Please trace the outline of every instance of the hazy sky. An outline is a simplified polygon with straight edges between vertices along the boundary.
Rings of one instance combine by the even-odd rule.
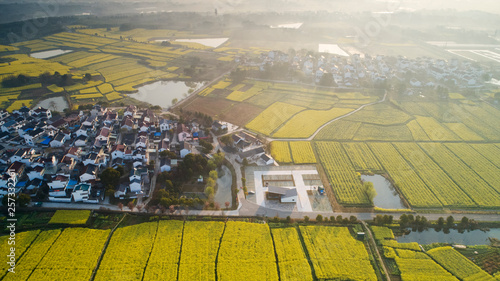
[[[178,3],[188,10],[190,5],[196,10],[205,9],[216,7],[221,11],[232,12],[238,12],[244,10],[262,11],[263,10],[285,11],[290,10],[321,10],[349,12],[358,12],[370,10],[379,12],[384,11],[406,10],[410,11],[426,9],[427,10],[433,10],[452,9],[461,11],[468,10],[477,10],[500,14],[500,0],[354,0],[350,1],[340,0],[146,0],[142,1],[134,0],[95,0],[91,1],[79,0],[0,0],[0,3],[10,3],[35,2],[51,4],[74,3],[86,4],[95,3],[115,2],[126,3],[141,3],[141,5],[162,6],[168,3]]]

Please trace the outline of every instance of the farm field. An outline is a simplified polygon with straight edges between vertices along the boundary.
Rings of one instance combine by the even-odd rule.
[[[36,87],[53,93],[70,94],[73,103],[79,104],[100,101],[116,101],[122,99],[124,93],[135,92],[138,86],[158,80],[192,79],[181,70],[189,63],[189,58],[184,57],[197,52],[200,44],[183,43],[173,44],[167,47],[153,42],[140,43],[120,38],[122,32],[115,29],[111,31],[88,33],[89,29],[78,29],[78,32],[63,32],[37,39],[14,43],[15,46],[4,46],[4,51],[11,51],[21,48],[27,52],[35,52],[49,50],[75,50],[66,53],[45,59],[37,59],[25,54],[12,54],[6,53],[5,58],[12,60],[10,63],[0,64],[0,79],[9,76],[23,74],[30,77],[37,77],[44,72],[66,74],[71,74],[76,84],[66,87],[59,87],[55,85],[40,85]],[[144,36],[160,33],[169,34],[173,31],[167,30],[134,30],[129,34],[138,34],[145,32]],[[6,98],[0,106],[11,111],[19,108],[23,104],[17,103],[11,105],[12,98]],[[226,57],[226,52],[211,52],[208,61]],[[9,92],[14,89],[0,87],[0,95]],[[85,74],[92,75],[92,81],[83,80]],[[99,85],[96,81],[107,83],[98,89],[92,88]],[[107,32],[117,36],[103,37]],[[207,71],[211,75],[215,75],[214,71]],[[190,33],[190,38],[198,35]],[[22,89],[27,93],[32,93],[27,89]],[[221,61],[220,65],[230,63]],[[212,65],[204,68],[214,68]]]
[[[99,230],[83,228],[67,228],[61,234],[34,270],[31,275],[29,280],[61,280],[65,279],[80,280],[89,280],[93,270],[97,264],[98,259],[103,249],[106,240],[109,234],[110,230]],[[54,263],[53,257],[66,257],[60,260],[56,263]]]
[[[135,280],[142,279],[147,263],[153,247],[158,228],[158,222],[147,223],[120,228],[115,231],[109,243],[94,280],[123,280],[124,277],[128,280]],[[127,245],[127,250],[123,252],[123,245]]]
[[[81,225],[86,223],[90,215],[90,210],[57,210],[49,222],[49,223],[54,224],[72,224]]]
[[[194,222],[186,222],[184,228],[184,234],[182,246],[182,254],[180,262],[179,275],[178,279],[187,281],[192,280],[216,280],[215,271],[216,261],[221,237],[224,231],[225,225],[223,222]]]
[[[495,178],[500,172],[498,167],[475,149],[497,152],[498,147],[493,144],[477,144],[473,145],[452,143],[447,144],[404,142],[337,142],[315,141],[314,146],[319,162],[324,169],[337,200],[344,205],[370,205],[361,187],[361,182],[356,172],[375,171],[379,173],[385,171],[411,207],[418,208],[499,208],[498,182]]]
[[[343,149],[340,143],[330,142],[316,142],[315,147],[319,160],[323,167],[326,173],[331,186],[339,203],[347,205],[371,205],[366,195],[362,189],[362,185],[360,180],[346,153]]]
[[[309,253],[317,279],[364,280],[378,280],[370,262],[368,253],[362,242],[357,240],[352,237],[347,228],[343,227],[302,226],[301,225],[300,230],[304,238],[304,242]]]
[[[8,267],[2,266],[1,280],[88,280],[96,268],[96,280],[237,280],[243,275],[250,280],[319,280],[323,279],[362,280],[378,280],[364,243],[354,238],[352,230],[348,227],[308,225],[271,227],[267,224],[232,221],[223,222],[205,221],[160,220],[117,228],[110,238],[109,244],[104,244],[111,231],[76,227],[63,229],[37,230],[17,233],[17,246],[20,251],[16,268],[18,272],[14,275],[6,272]],[[454,249],[447,247],[436,248],[425,254],[416,243],[397,243],[390,228],[371,226],[376,238],[383,247],[385,259],[393,259],[405,280],[418,280],[436,276],[448,280],[493,280],[491,276]],[[54,263],[53,256],[67,257]],[[0,236],[0,241],[5,241],[8,236]],[[100,253],[105,254],[98,265]],[[236,262],[242,266],[233,266]]]
[[[300,241],[296,228],[279,228],[271,230],[278,261],[278,267],[280,270],[280,280],[287,281],[299,280],[313,280],[311,270]]]
[[[440,247],[429,250],[428,253],[433,259],[443,267],[461,280],[488,280],[493,281],[496,279],[484,271],[464,256],[451,247]]]
[[[391,264],[393,274],[400,275],[402,280],[427,280],[431,275],[433,280],[496,280],[493,276],[484,271],[463,255],[451,247],[439,247],[423,252],[417,243],[399,243],[395,240],[391,229],[385,227],[371,226],[373,232],[379,244],[383,245],[383,253],[387,264]]]
[[[248,280],[279,280],[276,259],[273,249],[273,243],[270,231],[268,225],[251,224],[240,222],[232,222],[230,221],[226,223],[226,228],[220,245],[217,268],[218,280],[233,280],[243,276]]]

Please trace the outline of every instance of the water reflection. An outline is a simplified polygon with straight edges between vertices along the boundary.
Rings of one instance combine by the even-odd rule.
[[[158,105],[165,108],[172,106],[172,102],[175,98],[178,102],[179,101],[186,97],[191,93],[200,88],[204,84],[197,82],[171,81],[159,81],[154,83],[142,86],[138,88],[138,94],[131,94],[130,96],[138,100],[142,101],[147,102],[154,105]]]
[[[406,208],[403,203],[399,195],[395,189],[389,181],[380,175],[362,175],[361,178],[364,181],[372,182],[377,193],[376,197],[374,199],[374,205],[381,208],[388,209],[402,209]]]
[[[407,229],[410,233],[403,236],[396,237],[396,240],[401,243],[412,242],[416,242],[420,244],[445,243],[469,245],[489,245],[489,237],[500,239],[500,229],[496,228],[488,231],[476,230],[466,230],[448,229],[444,229],[441,231],[434,229],[427,229],[422,231]]]

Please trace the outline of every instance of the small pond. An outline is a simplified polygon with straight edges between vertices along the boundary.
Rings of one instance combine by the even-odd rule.
[[[52,111],[57,111],[61,112],[65,109],[69,108],[69,106],[66,100],[62,97],[53,97],[40,101],[34,108],[42,107],[48,109]]]
[[[197,82],[171,81],[159,81],[154,83],[142,86],[138,88],[138,93],[130,95],[131,97],[141,101],[147,102],[153,105],[158,105],[164,108],[172,106],[173,99],[177,99],[179,101],[183,99],[199,88],[203,85],[203,83]]]
[[[403,203],[399,195],[395,189],[389,181],[380,175],[362,175],[361,178],[364,181],[372,182],[377,193],[374,199],[374,205],[381,208],[388,209],[404,209],[406,208]]]
[[[67,53],[72,52],[72,50],[65,50],[57,49],[55,50],[43,51],[41,52],[31,53],[30,56],[36,58],[41,59],[45,59],[53,57]]]
[[[412,242],[416,242],[420,244],[445,243],[468,245],[489,245],[489,237],[500,239],[500,228],[494,228],[489,231],[475,230],[468,231],[466,230],[462,233],[455,229],[450,229],[448,234],[442,230],[438,231],[431,228],[420,232],[416,231],[413,231],[407,235],[396,237],[396,240],[401,243]]]

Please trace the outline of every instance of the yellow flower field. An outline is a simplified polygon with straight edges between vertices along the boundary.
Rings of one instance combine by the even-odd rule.
[[[288,142],[278,141],[274,141],[270,143],[271,155],[277,162],[282,163],[291,163],[292,161],[291,155]]]
[[[10,65],[6,65],[0,66],[0,75],[12,75],[16,76],[20,74],[23,74],[27,76],[36,77],[46,72],[53,73],[57,71],[61,74],[65,74],[69,73],[70,67],[63,65],[59,63],[41,59],[37,59],[24,54],[16,54],[12,55],[6,56],[6,58],[12,58],[17,60],[10,62]]]
[[[54,214],[49,222],[49,224],[85,224],[87,221],[90,215],[90,210],[57,210],[55,214]]]
[[[373,268],[367,251],[363,243],[353,238],[346,227],[312,226],[299,226],[301,232],[313,266],[317,278],[321,280],[378,280]]]
[[[290,147],[293,159],[294,164],[306,164],[315,163],[317,162],[310,142],[303,141],[297,142],[298,141],[294,141],[290,142]]]
[[[269,135],[280,126],[289,119],[296,114],[305,109],[302,107],[288,104],[280,102],[276,102],[270,106],[265,110],[261,113],[254,119],[245,126],[249,129],[267,135]]]
[[[117,92],[112,92],[110,93],[105,95],[106,98],[110,101],[112,101],[117,100],[122,98],[122,95]]]
[[[273,136],[277,138],[305,138],[309,137],[320,127],[329,121],[353,111],[353,109],[345,108],[334,108],[325,111],[319,110],[307,110],[299,113],[293,117],[280,128]]]
[[[94,93],[96,94],[90,94],[76,95],[72,95],[71,98],[74,98],[78,100],[83,99],[87,99],[98,98],[103,97],[103,95],[99,93]]]
[[[33,100],[15,100],[6,110],[10,112],[20,109],[23,105],[29,108],[30,107]]]
[[[64,88],[60,87],[59,88],[58,86],[54,84],[49,86],[46,88],[55,93],[63,92],[64,90]]]
[[[231,85],[231,82],[223,80],[220,81],[216,84],[212,85],[211,87],[215,89],[224,89]]]

